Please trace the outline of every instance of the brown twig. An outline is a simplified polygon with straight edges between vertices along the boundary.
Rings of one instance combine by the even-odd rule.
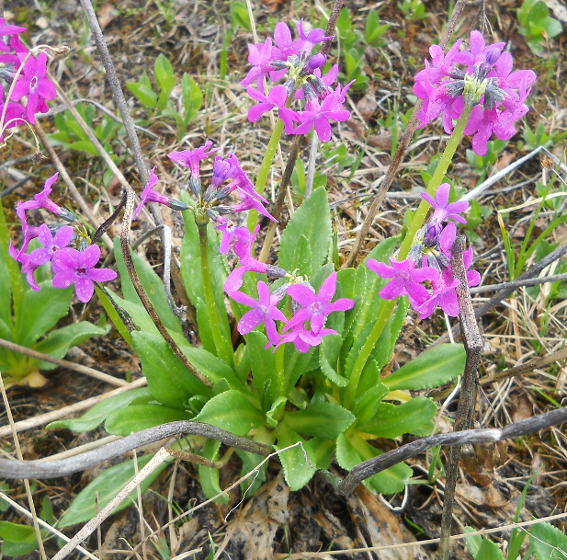
[[[456,287],[459,304],[460,313],[459,317],[464,335],[466,354],[467,354],[456,418],[454,426],[454,432],[462,431],[470,428],[476,400],[478,383],[478,365],[483,346],[482,338],[475,317],[467,279],[463,256],[466,245],[466,237],[458,236],[453,243],[451,265],[453,276],[461,283]],[[458,466],[461,453],[461,445],[454,445],[451,450],[446,470],[446,478],[439,551],[440,560],[449,560],[453,509],[456,487],[459,471]]]
[[[132,450],[154,442],[182,434],[200,436],[222,442],[225,445],[263,456],[268,456],[273,452],[271,447],[231,433],[211,425],[199,422],[179,421],[165,424],[144,430],[110,443],[94,450],[61,460],[49,461],[20,461],[0,459],[0,478],[19,479],[25,478],[36,479],[56,478],[69,475],[95,466],[106,460],[114,458]]]
[[[417,126],[417,120],[416,116],[423,104],[423,100],[418,99],[414,107],[411,118],[401,139],[393,159],[389,168],[385,179],[380,186],[369,209],[362,227],[357,236],[353,247],[344,265],[344,269],[353,266],[364,241],[380,207],[393,181],[399,166],[412,139]],[[443,35],[439,46],[443,49],[445,49],[452,35],[458,19],[466,3],[466,0],[458,0],[454,8],[445,31]]]
[[[559,426],[567,421],[567,406],[511,424],[501,429],[472,429],[449,433],[435,435],[419,439],[355,466],[344,480],[340,480],[337,476],[321,470],[317,473],[334,486],[340,495],[349,495],[364,480],[397,464],[437,446],[459,446],[486,443],[492,443],[527,435],[538,432],[553,426]]]
[[[563,360],[567,358],[567,348],[558,351],[543,357],[538,357],[520,366],[508,369],[480,379],[479,385],[483,386],[497,382],[513,377],[518,377],[532,372],[536,369],[542,368],[549,364]],[[442,400],[451,394],[454,389],[454,385],[448,388],[434,393],[427,396],[434,400]]]
[[[131,193],[125,193],[126,202],[120,238],[124,262],[134,287],[143,305],[160,333],[174,353],[188,370],[202,383],[209,388],[212,387],[211,382],[194,367],[189,361],[162,322],[145,292],[141,284],[134,266],[130,251],[129,239],[129,235],[134,207],[134,195]]]
[[[0,347],[10,350],[35,359],[48,362],[89,376],[113,385],[121,387],[129,385],[127,381],[116,378],[110,375],[88,367],[69,361],[57,358],[8,341],[0,338]]]

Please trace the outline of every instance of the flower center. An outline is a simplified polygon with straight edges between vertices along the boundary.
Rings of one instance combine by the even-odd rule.
[[[86,268],[82,267],[80,267],[76,269],[76,273],[82,275],[84,275],[86,272]]]
[[[406,281],[410,279],[410,275],[409,272],[405,271],[401,271],[400,273],[399,271],[399,276]]]
[[[264,305],[260,305],[259,307],[262,313],[266,315],[268,314],[268,307]]]
[[[32,91],[33,92],[37,86],[39,80],[37,76],[34,76],[30,81],[30,91]]]
[[[321,311],[321,307],[322,307],[320,302],[316,302],[311,305],[311,309],[314,314],[318,313]]]

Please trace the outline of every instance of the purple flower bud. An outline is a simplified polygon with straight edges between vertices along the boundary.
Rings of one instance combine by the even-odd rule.
[[[217,221],[217,220],[219,217],[219,215],[217,211],[212,209],[207,209],[207,213],[209,217],[212,221]]]
[[[327,56],[321,53],[317,53],[310,58],[307,64],[306,68],[310,73],[324,65],[326,61]]]
[[[265,273],[268,277],[279,278],[285,277],[288,273],[287,271],[279,267],[273,265],[267,264],[266,267],[266,271]]]
[[[233,208],[230,206],[217,206],[216,209],[217,212],[222,215],[226,215],[231,213],[233,212]]]
[[[170,198],[167,204],[167,205],[170,209],[180,211],[184,211],[190,208],[189,206],[182,202],[178,200],[172,199]]]
[[[215,195],[216,189],[213,185],[210,185],[206,190],[204,196],[204,201],[208,203],[212,200]]]
[[[220,201],[221,200],[227,197],[230,193],[231,192],[229,187],[221,187],[216,193],[216,199]]]
[[[284,84],[285,90],[286,88],[286,93],[288,97],[292,94],[295,88],[296,80],[293,78],[289,78]]]
[[[486,54],[485,63],[491,66],[492,66],[496,63],[499,58],[501,54],[501,50],[495,47],[491,48],[490,48]]]
[[[318,99],[318,97],[315,90],[311,84],[307,82],[302,86],[302,90],[304,94],[304,96],[307,102]]]
[[[323,81],[319,77],[315,76],[310,76],[309,81],[315,90],[319,95],[319,96],[324,98],[332,89],[327,87]]]
[[[201,193],[201,182],[200,177],[195,175],[191,175],[189,182],[189,186],[194,194],[199,197]]]

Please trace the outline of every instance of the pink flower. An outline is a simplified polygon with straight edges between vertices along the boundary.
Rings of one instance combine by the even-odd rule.
[[[343,298],[331,303],[335,294],[337,277],[336,272],[333,272],[323,283],[317,295],[313,290],[305,285],[301,284],[295,284],[288,287],[287,294],[304,308],[299,310],[290,320],[283,329],[287,330],[298,324],[303,323],[309,320],[312,333],[317,336],[319,335],[324,325],[326,317],[334,311],[346,311],[350,309],[354,306],[354,301],[347,298]]]
[[[420,282],[438,280],[439,274],[435,268],[431,267],[415,268],[415,262],[411,259],[400,261],[390,258],[391,267],[374,259],[369,259],[367,263],[368,268],[377,274],[379,277],[393,279],[378,293],[382,299],[391,300],[404,295],[409,295],[413,300],[421,303],[429,297],[429,293],[425,287]]]
[[[421,128],[432,122],[441,114],[444,129],[447,134],[451,134],[453,127],[453,121],[459,118],[464,107],[464,103],[461,96],[455,98],[447,92],[444,86],[451,82],[442,82],[436,86],[433,85],[428,82],[417,82],[414,86],[414,94],[425,101],[421,109],[417,114],[417,118],[420,123],[418,128]]]
[[[140,198],[141,201],[134,211],[132,219],[136,220],[144,205],[149,202],[156,202],[167,205],[169,202],[169,198],[161,194],[154,191],[153,187],[159,182],[159,178],[155,174],[156,165],[151,169],[149,181],[145,186],[142,194]]]
[[[212,141],[207,141],[204,146],[201,147],[194,150],[187,150],[170,153],[167,158],[184,167],[189,167],[191,172],[190,185],[191,189],[197,196],[200,195],[201,190],[200,171],[200,164],[201,160],[205,159],[215,152],[221,149],[219,148],[214,148],[207,151],[212,145]]]
[[[42,224],[39,228],[39,232],[38,236],[40,241],[44,247],[36,249],[30,253],[30,260],[35,266],[40,266],[52,261],[52,258],[56,252],[66,248],[71,242],[75,234],[73,228],[69,226],[64,226],[53,236],[46,224]]]
[[[4,18],[0,18],[0,37],[3,37],[11,35],[18,34],[24,32],[27,28],[13,25],[7,25]],[[11,48],[7,44],[0,40],[0,51],[9,52]]]
[[[432,222],[441,223],[451,219],[463,224],[467,223],[465,219],[458,214],[466,211],[470,205],[467,201],[459,201],[449,204],[450,187],[449,183],[444,183],[437,189],[434,200],[428,193],[421,193],[421,197],[431,205],[435,211],[431,219]]]
[[[458,299],[455,288],[460,284],[459,280],[454,279],[451,272],[448,270],[443,272],[439,280],[433,282],[434,293],[425,301],[421,302],[413,300],[410,295],[410,303],[420,314],[420,320],[428,318],[434,311],[438,305],[448,316],[455,317],[459,315],[459,308]]]
[[[314,128],[321,142],[328,142],[331,138],[331,128],[330,121],[337,122],[342,122],[347,120],[351,117],[349,111],[343,109],[341,100],[339,95],[335,93],[327,96],[321,105],[315,100],[307,106],[309,110],[300,111],[297,115],[301,123],[298,127],[293,130],[293,134],[307,134]]]
[[[74,215],[58,206],[49,197],[52,191],[52,185],[57,181],[59,173],[57,172],[45,182],[43,190],[34,196],[34,200],[27,201],[17,205],[16,212],[22,222],[26,222],[25,211],[33,209],[43,208],[68,221],[75,221]]]
[[[321,77],[321,68],[316,68],[313,73],[316,77],[321,79],[321,81],[326,87],[330,89],[333,84],[337,81],[338,75],[338,65],[334,64],[328,72]],[[304,94],[303,89],[300,89],[295,92],[294,99],[304,99]]]
[[[267,112],[271,111],[275,107],[282,108],[285,104],[287,99],[286,86],[280,85],[272,88],[267,97],[262,93],[250,87],[247,87],[248,95],[253,99],[261,102],[250,107],[248,114],[249,121],[256,122]]]
[[[272,345],[276,345],[279,340],[279,335],[275,323],[276,320],[285,322],[287,320],[284,314],[276,307],[280,300],[277,296],[271,295],[268,286],[260,280],[257,285],[258,297],[258,301],[239,291],[230,293],[230,297],[239,303],[253,308],[244,314],[238,324],[238,332],[243,335],[247,334],[264,321],[266,332],[268,339]]]
[[[492,49],[496,49],[500,54],[507,43],[503,42],[496,43],[486,46],[484,38],[481,32],[477,30],[473,30],[470,34],[469,51],[464,51],[457,53],[454,59],[457,63],[469,66],[476,66],[485,62],[486,56]]]
[[[15,248],[12,241],[10,241],[8,252],[10,257],[22,264],[22,273],[26,274],[27,281],[31,288],[35,291],[40,291],[40,288],[35,279],[34,273],[38,266],[33,264],[30,259],[30,255],[29,255],[24,252],[18,252]]]
[[[35,124],[35,113],[40,112],[47,112],[48,108],[45,102],[56,97],[56,91],[55,86],[50,80],[46,78],[47,70],[47,54],[41,53],[37,59],[31,55],[23,67],[23,72],[20,76],[14,87],[11,97],[12,101],[19,101],[22,97],[27,96],[26,113],[26,118],[31,124]]]
[[[232,156],[236,160],[236,164],[238,164],[237,158],[230,153],[228,158],[224,159],[220,156],[216,156],[213,166],[213,175],[211,181],[211,186],[218,188],[223,182],[232,177],[235,171],[235,164],[231,158]]]
[[[512,72],[513,64],[513,57],[509,52],[502,53],[495,65],[495,69],[498,87],[504,91],[508,96],[502,101],[506,107],[515,106],[520,103],[520,98],[515,90],[525,91],[534,83],[537,78],[536,74],[531,70],[521,70]]]
[[[414,80],[417,81],[425,80],[431,83],[438,83],[442,78],[450,75],[453,69],[453,65],[461,44],[460,38],[451,48],[446,55],[438,45],[432,45],[429,50],[433,65],[430,65],[428,60],[424,61],[426,68],[415,75]]]
[[[238,192],[242,199],[242,201],[236,205],[232,206],[232,212],[236,213],[249,210],[254,209],[272,221],[278,224],[278,221],[269,213],[261,202],[251,196],[246,192]]]
[[[274,349],[281,345],[289,342],[293,343],[295,347],[300,353],[304,353],[308,352],[310,348],[320,345],[323,336],[326,336],[332,334],[337,334],[336,330],[322,328],[318,335],[313,334],[312,332],[305,329],[304,323],[298,323],[291,327],[290,331],[282,335],[279,340]]]
[[[278,81],[283,74],[288,70],[286,69],[276,71],[271,64],[277,54],[273,48],[271,39],[267,37],[265,43],[252,44],[248,44],[249,55],[248,56],[248,61],[252,66],[246,77],[241,81],[241,85],[245,87],[256,81],[257,89],[264,93],[264,78],[269,75],[273,81]]]
[[[22,125],[25,121],[22,117],[26,109],[21,105],[17,103],[8,103],[5,116],[4,123],[4,128],[7,129]],[[0,116],[4,110],[5,104],[0,104]],[[0,140],[2,140],[4,136],[3,131],[0,135]],[[2,42],[0,39],[0,45]]]
[[[331,40],[334,36],[324,36],[324,29],[314,28],[307,35],[305,32],[303,26],[303,20],[302,18],[296,27],[300,38],[294,41],[293,48],[296,55],[306,54],[310,55],[315,45],[321,42]]]
[[[234,238],[239,242],[247,244],[251,242],[252,237],[247,227],[243,226],[237,227],[229,220],[221,216],[216,220],[220,223],[215,227],[223,234],[219,248],[219,252],[222,254],[228,254],[232,242]]]
[[[97,245],[91,245],[82,252],[69,248],[64,251],[58,251],[53,255],[52,264],[58,272],[53,276],[53,286],[57,288],[64,289],[75,283],[75,292],[79,300],[84,303],[88,303],[92,297],[94,290],[94,286],[93,282],[104,282],[113,280],[117,277],[117,273],[113,270],[104,268],[98,269],[94,268],[100,259],[101,251]]]

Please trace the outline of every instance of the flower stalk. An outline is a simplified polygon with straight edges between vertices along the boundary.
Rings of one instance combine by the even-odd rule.
[[[234,366],[234,354],[230,349],[230,341],[224,340],[220,328],[218,313],[215,302],[211,279],[208,249],[208,240],[207,225],[209,220],[205,217],[202,221],[196,218],[199,235],[200,257],[203,288],[207,310],[209,318],[209,323],[215,346],[219,357],[225,361],[229,365]]]
[[[397,299],[383,301],[379,315],[373,328],[361,349],[352,371],[346,393],[344,405],[349,409],[353,406],[356,396],[358,386],[362,372],[373,349],[394,311]],[[427,193],[433,197],[443,180],[456,150],[463,136],[465,128],[472,112],[473,107],[465,105],[461,115],[458,120],[428,186]],[[407,257],[412,246],[417,232],[422,227],[430,207],[424,199],[420,204],[415,214],[400,248],[398,259],[402,260]]]

